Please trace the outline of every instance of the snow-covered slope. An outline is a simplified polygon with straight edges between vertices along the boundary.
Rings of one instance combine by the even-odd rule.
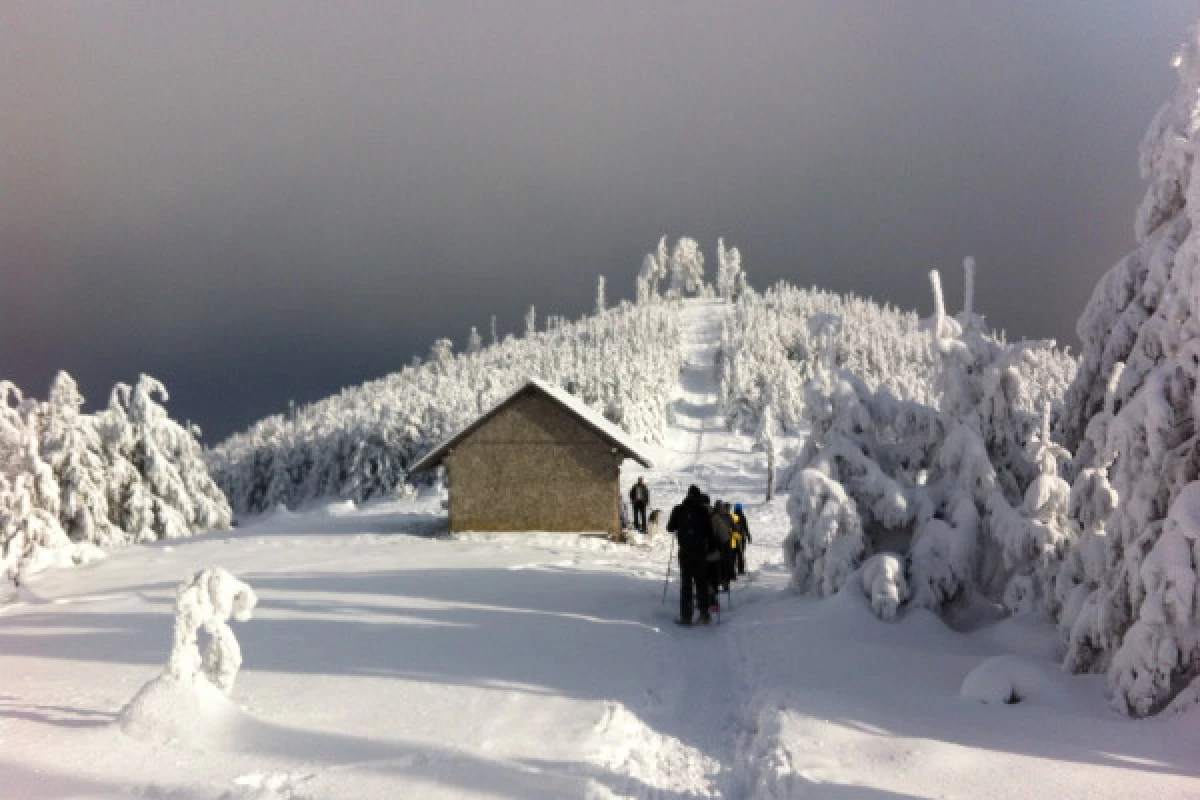
[[[674,583],[663,603],[663,577],[671,550],[667,537],[630,546],[560,534],[442,536],[444,520],[434,496],[362,506],[339,502],[301,514],[276,512],[243,529],[117,552],[103,563],[37,577],[23,603],[0,610],[0,798],[393,798],[397,797],[646,798],[1177,797],[1200,795],[1200,715],[1136,722],[1114,715],[1103,706],[1101,678],[1068,676],[1057,669],[1058,645],[1051,625],[1027,618],[959,634],[925,611],[912,611],[893,624],[877,620],[858,590],[818,602],[788,592],[781,543],[788,529],[783,499],[763,505],[764,458],[746,437],[727,432],[717,411],[716,350],[723,305],[687,303],[682,318],[684,368],[654,472],[647,472],[654,507],[668,508],[693,481],[717,497],[746,503],[755,539],[749,550],[750,574],[736,584],[718,627],[682,629],[671,624],[677,600]],[[237,624],[244,662],[227,709],[201,703],[173,741],[133,738],[122,731],[116,716],[144,683],[160,674],[171,647],[174,594],[178,582],[203,565],[222,565],[258,592],[254,618]],[[1016,705],[980,702],[1018,696]]]
[[[281,504],[294,510],[317,499],[344,498],[359,502],[388,495],[405,479],[406,470],[438,443],[531,379],[540,379],[564,389],[628,433],[645,440],[661,433],[667,404],[679,367],[677,304],[655,300],[599,311],[574,323],[552,317],[545,331],[537,331],[532,308],[524,338],[508,337],[483,349],[476,339],[466,353],[452,354],[449,339],[436,342],[427,362],[344,391],[285,416],[269,417],[220,444],[209,455],[210,467],[236,513],[246,515],[270,510]]]

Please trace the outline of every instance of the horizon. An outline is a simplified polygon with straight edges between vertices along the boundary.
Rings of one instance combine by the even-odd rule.
[[[749,283],[761,290],[779,280],[856,294],[927,316],[931,307],[926,272],[939,268],[956,309],[963,256],[979,261],[977,306],[993,326],[1018,338],[1050,337],[1077,352],[1074,325],[1098,278],[1133,246],[1133,216],[1145,187],[1137,171],[1137,143],[1177,81],[1169,63],[1198,9],[1195,1],[1018,3],[969,9],[949,0],[927,0],[898,9],[864,3],[730,9],[716,4],[579,7],[534,4],[514,13],[486,7],[371,4],[322,9],[36,5],[0,10],[7,115],[0,129],[0,261],[3,265],[0,375],[40,398],[59,368],[73,374],[92,408],[103,405],[111,386],[148,372],[167,384],[172,416],[199,423],[209,446],[263,418],[399,370],[444,336],[461,349],[472,325],[486,337],[493,313],[502,333],[520,331],[527,308],[575,319],[592,309],[597,275],[606,276],[611,306],[631,297],[641,259],[663,235],[698,239],[711,276],[717,235],[741,251]]]

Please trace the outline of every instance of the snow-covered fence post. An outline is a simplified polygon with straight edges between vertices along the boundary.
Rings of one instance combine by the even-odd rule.
[[[974,296],[976,263],[974,257],[966,257],[963,262],[964,270],[964,292],[963,317],[964,323],[969,320],[973,313],[973,300]]]
[[[944,325],[945,311],[943,292],[938,270],[932,270],[929,274],[934,299],[933,336],[935,344],[942,338]]]

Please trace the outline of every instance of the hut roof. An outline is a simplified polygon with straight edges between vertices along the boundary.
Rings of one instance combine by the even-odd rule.
[[[649,469],[653,466],[646,447],[578,398],[561,388],[537,379],[532,379],[506,397],[480,416],[437,446],[422,458],[408,470],[409,474],[416,474],[437,467],[451,448],[521,396],[532,391],[545,395],[576,416],[615,448],[644,467]]]

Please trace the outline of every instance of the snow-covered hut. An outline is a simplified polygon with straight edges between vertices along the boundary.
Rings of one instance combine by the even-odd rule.
[[[414,475],[445,464],[449,480],[449,521],[451,531],[521,531],[618,532],[620,528],[620,465],[627,457],[648,468],[652,466],[645,447],[566,390],[533,379],[430,452],[408,471]]]

